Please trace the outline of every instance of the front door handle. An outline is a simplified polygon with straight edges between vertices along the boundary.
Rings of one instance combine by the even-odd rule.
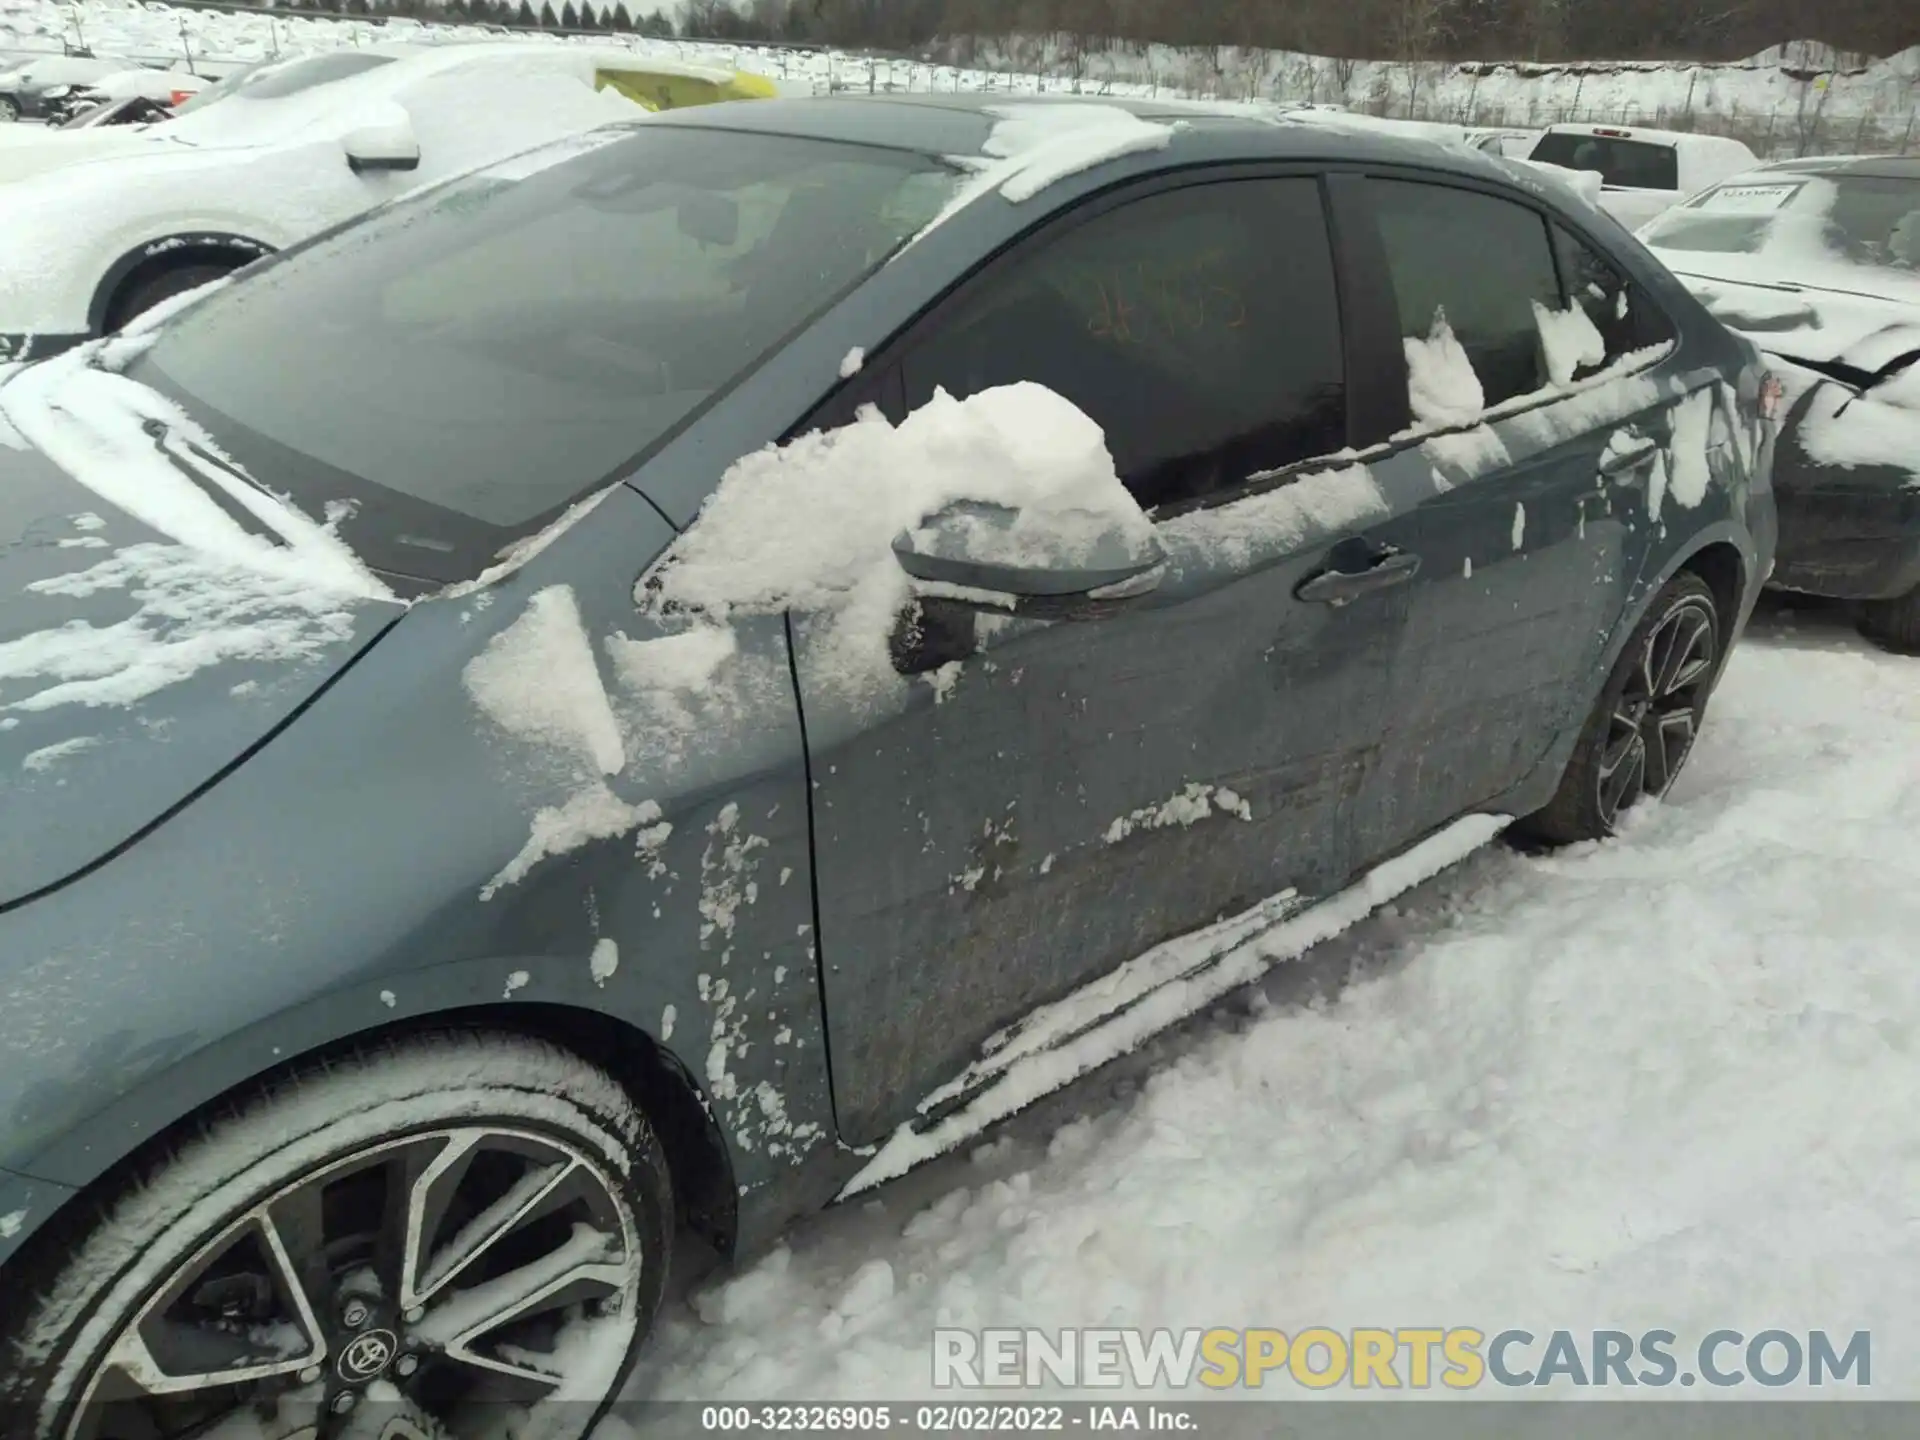
[[[1417,555],[1395,551],[1384,551],[1379,553],[1365,568],[1354,570],[1329,568],[1305,580],[1294,592],[1299,600],[1340,606],[1360,597],[1404,583],[1412,579],[1420,568],[1420,559]]]

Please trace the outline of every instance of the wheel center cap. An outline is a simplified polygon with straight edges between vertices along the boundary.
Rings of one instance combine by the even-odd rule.
[[[399,1347],[396,1336],[386,1329],[371,1329],[357,1335],[345,1345],[340,1354],[336,1367],[340,1380],[351,1385],[363,1385],[383,1373],[393,1359]]]

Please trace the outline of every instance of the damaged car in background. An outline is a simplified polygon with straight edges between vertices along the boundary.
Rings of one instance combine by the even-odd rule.
[[[1865,157],[1799,160],[1762,167],[1704,193],[1641,231],[1641,238],[1721,320],[1765,349],[1786,392],[1787,412],[1774,468],[1781,532],[1775,587],[1856,602],[1861,631],[1888,648],[1920,654],[1920,158]]]
[[[426,189],[0,383],[0,1433],[12,1440],[583,1435],[621,1387],[661,1302],[676,1231],[745,1256],[801,1215],[936,1157],[1414,887],[1515,824],[1543,843],[1601,839],[1681,771],[1772,558],[1771,439],[1763,359],[1587,204],[1482,154],[1401,136],[1193,107],[941,96],[712,104],[578,135]]]

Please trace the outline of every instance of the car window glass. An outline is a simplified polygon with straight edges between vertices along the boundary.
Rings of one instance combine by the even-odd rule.
[[[1563,303],[1544,218],[1528,207],[1476,192],[1427,183],[1375,180],[1369,185],[1398,305],[1402,335],[1410,339],[1427,339],[1442,316],[1471,361],[1489,406],[1542,388],[1549,379],[1533,305],[1557,311]]]
[[[1330,248],[1317,181],[1303,178],[1212,183],[1148,195],[1078,225],[989,274],[906,355],[902,368],[908,406],[923,404],[940,387],[959,398],[1017,381],[1037,381],[1072,401],[1102,427],[1121,478],[1147,509],[1230,492],[1251,476],[1339,449],[1346,444],[1343,354]]]
[[[1579,305],[1600,332],[1606,347],[1605,364],[1611,364],[1629,353],[1672,339],[1671,323],[1640,287],[1635,286],[1614,266],[1564,227],[1556,225],[1553,230],[1569,300]],[[1583,367],[1577,377],[1598,367]]]
[[[1670,145],[1572,132],[1552,132],[1542,135],[1528,158],[1565,167],[1600,173],[1604,184],[1630,188],[1678,190],[1677,151]]]
[[[394,204],[265,265],[254,281],[183,310],[126,373],[174,398],[237,462],[266,470],[316,514],[332,501],[359,500],[341,531],[376,567],[437,580],[463,580],[590,488],[637,464],[783,346],[790,334],[874,269],[952,200],[954,171],[920,153],[775,136],[638,125],[558,142]]]

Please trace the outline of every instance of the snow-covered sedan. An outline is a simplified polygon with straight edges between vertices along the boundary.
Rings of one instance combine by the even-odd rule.
[[[441,46],[370,46],[268,64],[186,100],[175,118],[155,126],[36,132],[0,146],[0,360],[40,358],[120,326],[149,307],[415,187],[534,145],[658,107],[650,92],[665,85],[669,104],[753,92],[742,77],[613,51],[556,44],[473,43]]]
[[[1891,648],[1920,653],[1920,158],[1869,157],[1801,160],[1763,167],[1714,188],[1648,226],[1640,236],[1724,323],[1750,337],[1771,355],[1791,401],[1775,467],[1782,533],[1775,586],[1856,602],[1863,632]]]
[[[0,386],[0,1412],[6,1440],[582,1435],[626,1373],[661,1301],[679,1227],[744,1256],[814,1207],[896,1177],[1332,933],[1521,820],[1541,840],[1599,839],[1680,772],[1771,560],[1770,431],[1761,356],[1578,197],[1473,150],[1249,110],[943,95],[710,105],[597,131],[411,196]]]
[[[13,66],[0,73],[0,123],[44,115],[47,101],[63,97],[71,90],[127,70],[131,62],[121,59],[96,58],[89,56],[52,55]]]

